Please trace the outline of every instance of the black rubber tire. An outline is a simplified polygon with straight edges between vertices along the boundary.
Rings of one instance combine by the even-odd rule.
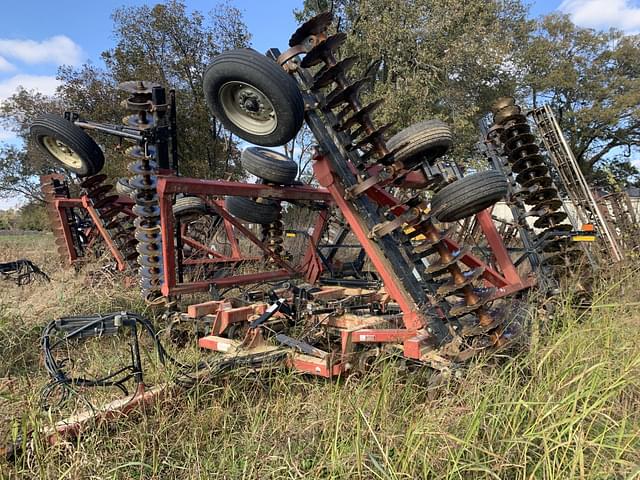
[[[55,161],[57,165],[82,177],[95,175],[101,171],[105,162],[104,154],[96,142],[83,130],[59,115],[51,114],[43,114],[35,119],[30,128],[31,137],[41,151]],[[47,136],[63,143],[75,152],[81,163],[77,168],[63,162],[51,152],[44,142]]]
[[[279,206],[274,202],[270,200],[263,200],[259,203],[254,198],[230,196],[225,199],[225,207],[228,212],[242,220],[251,223],[266,225],[272,223],[277,220],[280,210]]]
[[[453,136],[451,130],[448,125],[437,119],[431,119],[414,124],[399,132],[386,142],[390,151],[400,147],[398,151],[395,155],[395,160],[403,162],[406,168],[410,168],[421,163],[426,162],[432,164],[439,158],[446,154],[453,145]]]
[[[250,173],[268,182],[283,185],[291,185],[295,180],[298,173],[298,165],[293,161],[281,153],[261,147],[249,147],[242,152],[241,159],[242,166]]]
[[[304,118],[304,101],[296,81],[283,70],[275,61],[251,49],[236,49],[217,55],[204,73],[203,85],[206,101],[215,117],[230,131],[239,137],[253,144],[263,146],[280,146],[293,139],[301,128]],[[245,83],[258,89],[270,100],[276,114],[277,121],[274,131],[263,134],[256,134],[246,130],[230,120],[222,106],[220,95],[223,85],[232,81]]]
[[[129,185],[129,178],[123,177],[118,179],[115,185],[115,191],[120,194],[126,196],[132,197],[135,193],[135,189]]]
[[[186,196],[185,197],[177,198],[172,208],[173,214],[175,218],[196,217],[204,215],[211,214],[211,210],[208,206],[205,201],[198,197]]]
[[[431,203],[431,212],[440,222],[454,222],[478,213],[501,200],[507,194],[508,184],[504,175],[497,171],[484,171],[464,177],[444,187],[433,196]]]

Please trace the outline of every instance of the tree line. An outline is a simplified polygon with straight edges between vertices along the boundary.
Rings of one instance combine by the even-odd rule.
[[[461,163],[477,162],[478,120],[489,111],[491,103],[500,96],[513,95],[530,107],[549,103],[558,114],[562,128],[585,174],[596,183],[638,184],[638,172],[631,161],[638,158],[640,136],[640,36],[611,30],[605,32],[578,27],[567,16],[555,13],[538,19],[529,19],[526,5],[520,0],[462,2],[454,0],[306,0],[294,14],[300,22],[321,11],[332,10],[337,18],[333,28],[350,33],[341,54],[358,56],[360,73],[372,76],[371,97],[386,99],[376,116],[379,123],[395,122],[396,131],[428,117],[438,117],[452,125],[456,139],[453,155]],[[0,105],[0,121],[23,139],[22,144],[0,144],[0,197],[21,196],[31,201],[41,201],[37,176],[54,169],[28,142],[28,128],[34,117],[44,112],[76,111],[90,120],[119,123],[124,111],[119,104],[125,95],[116,88],[119,82],[134,79],[151,80],[176,89],[179,102],[178,118],[181,162],[184,174],[205,178],[240,178],[239,151],[235,139],[209,114],[201,88],[203,71],[214,56],[228,49],[250,45],[250,35],[239,10],[230,3],[219,4],[210,13],[189,10],[183,0],[169,0],[158,4],[117,8],[112,15],[115,44],[101,54],[104,65],[86,64],[78,68],[62,66],[57,74],[61,84],[53,98],[26,89],[17,92]],[[127,162],[118,143],[106,136],[99,139],[107,158],[106,173],[113,177],[124,176]]]

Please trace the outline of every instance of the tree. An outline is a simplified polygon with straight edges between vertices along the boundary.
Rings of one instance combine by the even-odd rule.
[[[204,72],[213,57],[225,50],[247,46],[250,38],[240,11],[226,3],[220,4],[207,16],[196,11],[188,14],[184,1],[174,0],[152,6],[121,7],[112,14],[116,47],[101,54],[115,83],[139,78],[151,80],[176,90],[179,103],[178,116],[180,154],[184,173],[199,177],[217,178],[239,173],[237,168],[238,150],[229,133],[225,132],[221,124],[212,119],[204,99],[202,80]]]
[[[238,162],[239,152],[235,140],[211,116],[205,103],[202,88],[202,75],[210,60],[225,49],[247,46],[249,39],[240,11],[226,3],[219,4],[211,13],[189,12],[183,0],[169,0],[154,6],[123,7],[113,12],[115,46],[102,54],[106,68],[88,64],[75,68],[63,65],[57,74],[61,84],[54,97],[46,97],[36,92],[21,90],[1,104],[0,121],[15,132],[22,140],[22,145],[5,145],[0,148],[0,196],[20,195],[30,199],[40,199],[38,180],[40,174],[61,171],[49,162],[29,141],[29,128],[34,118],[43,112],[60,113],[66,110],[80,113],[82,117],[95,121],[119,124],[126,113],[120,104],[127,94],[117,89],[121,81],[144,79],[175,89],[178,102],[179,151],[182,174],[206,178],[237,177],[241,175]],[[124,157],[119,140],[111,136],[95,134],[95,138],[104,150],[107,161],[103,171],[113,178],[128,175],[126,167],[131,160]]]
[[[557,114],[562,129],[584,173],[590,177],[600,164],[607,162],[610,166],[618,162],[628,162],[620,152],[630,156],[640,145],[640,36],[625,36],[622,32],[614,30],[603,32],[578,27],[572,23],[568,16],[553,14],[539,20],[537,30],[530,40],[524,56],[525,74],[523,80],[524,95],[531,97],[534,107],[548,102]],[[630,164],[633,175],[639,173]]]
[[[640,187],[640,172],[629,160],[616,157],[609,161],[602,161],[594,170],[592,176],[592,183],[606,191],[616,191],[620,189],[625,189],[631,187]]]
[[[39,175],[48,173],[53,169],[48,159],[43,156],[37,148],[28,141],[29,133],[29,127],[34,119],[39,115],[46,112],[61,113],[62,107],[59,99],[48,97],[36,92],[21,89],[0,105],[0,120],[4,127],[14,131],[22,144],[0,144],[0,198],[7,198],[24,197],[27,201],[42,200],[42,196],[39,184]]]
[[[40,202],[29,202],[19,209],[16,223],[16,227],[20,230],[41,231],[50,229],[50,225],[45,206]]]
[[[526,19],[526,9],[519,0],[467,2],[452,0],[370,0],[366,1],[352,0],[325,1],[307,0],[302,10],[295,13],[300,20],[332,7],[338,18],[339,28],[350,33],[342,52],[344,56],[357,55],[365,66],[376,60],[382,61],[372,96],[385,99],[385,103],[379,112],[379,123],[395,122],[398,129],[431,117],[438,117],[452,125],[456,138],[456,151],[461,160],[473,154],[478,137],[476,123],[497,97],[514,91],[519,72],[512,67],[518,60],[519,46],[525,43],[532,24]]]

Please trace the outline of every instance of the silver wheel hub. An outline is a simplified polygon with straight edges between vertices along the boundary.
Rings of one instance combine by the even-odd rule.
[[[267,135],[275,131],[277,124],[277,116],[273,105],[263,92],[251,85],[238,81],[224,83],[220,90],[219,97],[222,108],[230,121],[243,130],[256,135]]]
[[[53,137],[45,136],[42,140],[43,144],[52,155],[69,168],[80,169],[83,165],[83,161],[74,150],[63,142]]]

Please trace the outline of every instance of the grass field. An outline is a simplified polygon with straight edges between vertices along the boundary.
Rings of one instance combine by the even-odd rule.
[[[0,460],[0,478],[105,479],[155,478],[160,479],[292,478],[467,479],[614,479],[640,478],[640,309],[638,302],[640,274],[630,266],[619,269],[598,287],[593,310],[575,311],[562,303],[553,318],[532,316],[532,333],[528,348],[513,357],[494,357],[475,361],[448,380],[435,384],[429,370],[410,368],[392,359],[381,359],[370,374],[336,381],[315,379],[284,371],[242,372],[195,387],[185,393],[169,397],[142,414],[85,432],[78,442],[46,448],[36,439],[29,450],[10,464]],[[128,309],[144,312],[135,290],[116,285],[106,290],[86,283],[85,274],[60,270],[49,236],[0,237],[0,262],[27,256],[52,275],[52,283],[22,288],[5,283],[0,287],[0,429],[3,439],[51,421],[39,406],[39,391],[48,382],[39,357],[39,335],[44,324],[59,315]],[[96,363],[108,364],[112,346],[108,341],[88,353]]]

